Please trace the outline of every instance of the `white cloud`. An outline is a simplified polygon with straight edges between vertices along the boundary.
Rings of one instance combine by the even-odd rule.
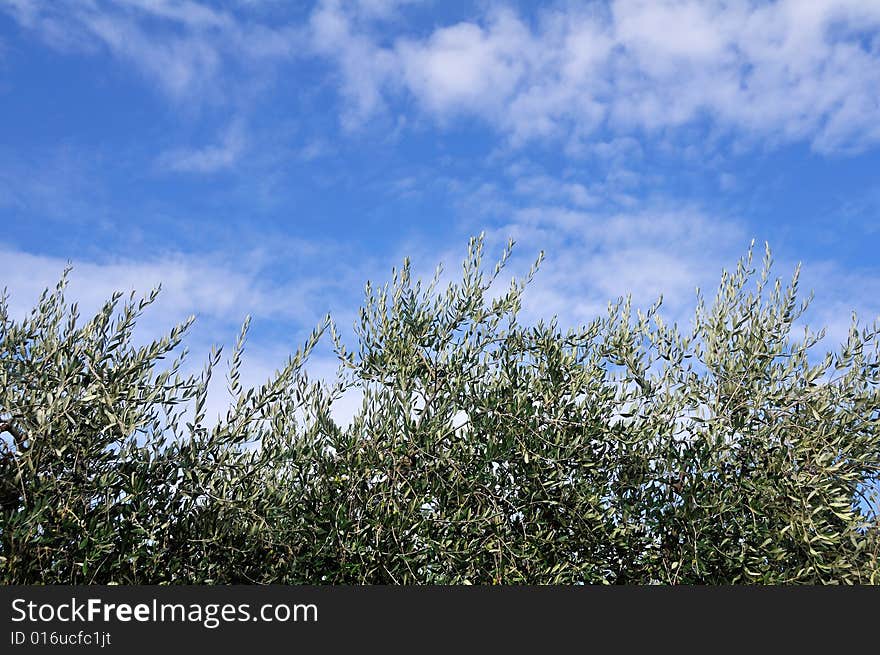
[[[856,313],[860,326],[864,327],[880,320],[880,270],[856,270],[844,267],[838,262],[827,260],[813,260],[804,263],[800,283],[800,287],[805,296],[811,291],[815,293],[815,301],[806,317],[814,328],[826,327],[825,347],[832,349],[846,341],[851,323],[852,313]]]
[[[635,307],[646,308],[663,295],[663,318],[686,325],[692,320],[698,286],[709,303],[714,297],[723,269],[731,270],[745,253],[753,234],[738,218],[712,214],[699,207],[661,201],[644,203],[636,209],[613,213],[589,211],[561,204],[529,207],[513,211],[512,220],[487,232],[491,250],[499,249],[501,243],[512,236],[519,245],[511,263],[513,272],[522,275],[537,255],[531,248],[540,246],[546,251],[546,258],[524,300],[524,319],[532,321],[558,315],[562,328],[579,325],[605,314],[608,302],[630,294]],[[846,339],[852,311],[856,312],[862,326],[880,319],[880,270],[873,266],[857,270],[839,261],[812,258],[803,260],[799,294],[803,300],[813,291],[816,296],[806,319],[813,329],[827,328],[825,347],[832,349]],[[773,275],[787,284],[798,262],[776,254]],[[754,264],[759,268],[764,245],[755,245]]]
[[[332,275],[326,275],[327,247],[308,243],[299,248],[292,242],[281,244],[283,252],[272,256],[259,251],[221,252],[199,255],[170,252],[143,259],[112,259],[105,261],[72,260],[69,298],[78,302],[84,314],[96,311],[114,291],[146,293],[161,283],[163,291],[150,315],[166,327],[195,312],[202,321],[223,329],[238,325],[249,313],[257,319],[289,322],[297,328],[311,330],[331,306],[341,304],[339,299],[358,292],[363,282],[351,283],[352,274],[344,257],[331,258],[337,262]],[[33,306],[42,290],[54,286],[68,262],[61,258],[2,248],[0,255],[3,265],[3,283],[10,291],[10,307],[13,316],[20,318]],[[313,271],[312,262],[326,262],[320,273],[292,272],[281,278],[268,272],[277,269],[277,256],[294,257]]]
[[[548,202],[562,202],[580,208],[593,206],[599,204],[603,199],[598,194],[594,193],[581,183],[568,181],[561,181],[546,175],[540,174],[521,176],[515,180],[514,190],[519,195],[529,198],[531,202],[539,201]]]
[[[244,149],[245,143],[244,131],[240,123],[233,123],[226,131],[219,144],[192,149],[186,148],[175,149],[162,153],[156,161],[160,168],[177,172],[202,173],[211,173],[232,167]]]
[[[310,162],[330,155],[335,152],[334,146],[322,139],[314,138],[309,141],[301,148],[296,153],[299,159],[306,162]]]
[[[517,211],[512,221],[495,231],[498,239],[511,236],[521,244],[540,244],[546,252],[546,260],[527,295],[525,307],[528,315],[536,319],[556,313],[563,325],[574,325],[587,322],[604,313],[609,301],[631,293],[636,306],[647,307],[662,294],[667,315],[677,320],[687,320],[695,299],[695,288],[712,289],[718,282],[722,267],[733,265],[748,243],[748,237],[739,221],[708,216],[695,207],[676,208],[658,205],[634,211],[614,214],[595,213],[559,206],[531,207]],[[527,262],[534,253],[521,253]]]
[[[529,40],[528,30],[510,12],[502,12],[492,17],[492,21],[485,29],[473,23],[461,23],[436,30],[425,42],[403,39],[396,45],[396,55],[402,67],[403,78],[408,87],[429,111],[441,114],[459,109],[494,113],[503,111],[505,102],[515,90],[526,71],[528,64],[520,47]],[[525,48],[526,53],[534,48]]]
[[[485,228],[487,237],[487,263],[491,264],[509,237],[517,242],[508,275],[523,276],[541,248],[547,255],[524,300],[523,315],[528,322],[556,315],[563,327],[580,325],[605,314],[609,302],[631,293],[635,307],[647,308],[662,294],[664,318],[687,325],[692,321],[698,286],[710,303],[719,284],[722,270],[733,268],[746,253],[750,240],[757,239],[755,255],[758,266],[763,253],[762,230],[735,215],[714,212],[699,203],[659,197],[623,202],[582,206],[566,191],[576,178],[555,178],[532,163],[518,161],[508,166],[509,185],[488,185],[477,179],[450,185],[461,198],[460,213],[472,218],[468,228],[473,233]],[[855,272],[852,263],[812,257],[804,260],[800,289],[804,299],[812,289],[817,297],[808,318],[813,327],[828,326],[829,347],[845,337],[853,309],[866,323],[880,317],[880,269],[868,265]],[[441,254],[454,276],[463,246],[453,243],[451,247],[424,249],[412,259],[430,264]],[[785,243],[770,243],[776,250],[775,275],[787,282],[798,263]],[[619,193],[613,183],[598,181],[599,193],[605,200]]]
[[[381,18],[386,19],[394,16],[394,14],[402,8],[410,5],[425,4],[433,0],[355,0],[353,4],[357,11],[362,15],[373,18]]]
[[[11,15],[23,27],[37,34],[50,46],[61,50],[99,54],[107,52],[132,65],[171,99],[178,103],[211,100],[230,100],[228,84],[220,84],[232,80],[235,89],[255,75],[256,67],[247,65],[296,56],[302,40],[298,28],[252,22],[207,3],[169,0],[113,0],[98,2],[94,0],[47,2],[36,0],[14,0],[0,7]]]
[[[422,113],[442,123],[461,115],[480,118],[508,137],[513,146],[534,139],[558,139],[571,155],[582,150],[584,143],[618,137],[709,121],[711,127],[764,143],[806,141],[819,151],[859,150],[880,142],[880,3],[861,0],[780,0],[758,3],[741,0],[611,0],[606,3],[563,3],[544,5],[527,18],[498,2],[485,3],[475,17],[430,27],[408,21],[407,0],[318,0],[305,23],[271,21],[247,3],[222,6],[203,2],[160,0],[57,2],[14,0],[2,5],[18,22],[58,49],[111,53],[135,67],[174,100],[206,102],[240,97],[233,91],[271,63],[314,55],[334,63],[344,101],[343,124],[351,129],[396,105],[395,100],[415,100]]]
[[[341,90],[348,103],[348,108],[344,113],[342,122],[349,127],[353,127],[383,108],[382,87],[391,76],[395,62],[392,54],[379,48],[367,37],[353,30],[353,16],[346,13],[339,2],[330,0],[320,3],[311,16],[309,24],[311,52],[327,57],[335,61],[340,70],[341,80]]]
[[[727,21],[719,20],[720,5],[704,2],[646,2],[642,0],[619,0],[612,5],[618,41],[640,54],[642,60],[641,65],[647,69],[656,66],[662,69],[669,64],[669,59],[710,61],[718,59],[736,35],[731,33]]]
[[[880,86],[880,4],[850,0],[783,0],[762,4],[684,0],[614,0],[605,12],[600,6],[561,5],[541,12],[535,25],[510,11],[490,8],[481,19],[441,26],[424,36],[401,34],[390,44],[383,43],[351,5],[323,1],[313,15],[313,32],[325,46],[321,52],[339,63],[343,89],[361,120],[386,106],[388,96],[403,91],[416,99],[425,113],[441,121],[462,113],[482,118],[517,142],[550,136],[577,143],[605,127],[622,136],[637,130],[658,130],[693,123],[707,117],[720,129],[741,131],[746,136],[780,141],[805,140],[821,151],[863,148],[880,141],[880,107],[875,90]]]

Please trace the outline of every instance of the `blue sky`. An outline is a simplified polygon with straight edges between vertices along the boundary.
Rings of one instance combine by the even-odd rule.
[[[71,293],[92,308],[115,288],[145,290],[162,280],[166,293],[148,320],[157,330],[193,312],[200,314],[193,345],[231,342],[244,314],[254,314],[250,375],[255,379],[274,368],[328,310],[350,326],[367,279],[382,281],[406,254],[425,275],[441,260],[454,272],[470,235],[485,231],[489,255],[497,255],[508,236],[519,242],[512,270],[523,271],[541,248],[548,256],[525,306],[528,317],[558,314],[564,324],[590,320],[615,296],[629,291],[643,305],[663,291],[670,316],[686,320],[696,286],[711,289],[754,239],[771,243],[782,276],[803,261],[805,287],[816,291],[813,319],[841,338],[854,308],[868,322],[880,313],[880,34],[880,4],[876,0],[531,2],[398,0],[226,0],[211,2],[160,0],[0,0],[0,283],[9,287],[15,312],[31,307],[41,288],[54,283],[68,259],[74,264]]]

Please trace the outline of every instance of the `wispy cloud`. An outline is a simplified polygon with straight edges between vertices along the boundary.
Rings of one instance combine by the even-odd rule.
[[[442,121],[457,113],[479,117],[508,135],[514,143],[553,136],[573,147],[604,129],[618,135],[674,128],[708,119],[719,129],[741,131],[746,138],[809,142],[817,151],[858,150],[880,142],[880,110],[875,93],[880,83],[880,51],[876,34],[880,24],[880,5],[852,0],[781,1],[760,4],[687,0],[616,0],[606,5],[559,5],[541,12],[535,25],[511,10],[491,4],[481,18],[439,27],[426,36],[399,35],[390,45],[381,43],[369,25],[348,5],[327,0],[313,14],[312,36],[339,65],[342,91],[362,118],[385,107],[387,95],[404,92],[414,98],[426,114]]]
[[[603,200],[580,182],[558,180],[545,174],[520,176],[516,179],[514,189],[516,193],[533,201],[564,201],[576,207],[584,207],[595,206]]]
[[[685,319],[695,299],[696,287],[713,288],[717,283],[723,266],[732,265],[748,244],[749,235],[742,224],[735,219],[710,216],[700,208],[658,204],[610,214],[557,206],[536,206],[520,209],[510,222],[497,230],[498,237],[510,236],[523,244],[540,244],[547,252],[546,260],[527,297],[526,307],[532,316],[558,315],[562,324],[575,325],[587,322],[604,313],[609,301],[630,293],[638,306],[647,307],[662,295],[668,312],[676,319]]]
[[[579,202],[579,193],[568,192],[583,187],[564,176],[556,177],[532,163],[517,162],[507,168],[508,176],[493,183],[478,178],[449,181],[450,194],[459,195],[459,213],[470,218],[463,226],[473,234],[485,229],[489,254],[499,252],[508,237],[517,242],[510,273],[523,275],[541,248],[547,256],[525,299],[524,312],[529,321],[556,315],[563,326],[574,326],[604,315],[608,302],[630,294],[635,305],[644,309],[663,295],[665,318],[686,323],[692,319],[697,287],[711,301],[723,270],[732,268],[755,238],[758,263],[769,230],[730,210],[726,210],[704,198],[687,200],[673,195],[623,196],[617,182],[598,179],[595,192],[604,199],[596,206]],[[836,343],[845,336],[854,309],[865,323],[880,317],[879,269],[865,261],[860,268],[855,262],[835,258],[833,251],[810,256],[779,241],[770,243],[776,252],[775,274],[787,282],[799,261],[803,266],[801,289],[803,297],[815,290],[816,300],[808,318],[815,327],[828,325],[829,343]],[[436,242],[432,248],[409,247],[416,259],[431,264],[441,251],[447,265],[455,263],[461,247],[450,238],[442,251]]]
[[[804,141],[820,152],[861,150],[880,142],[880,110],[876,91],[880,84],[880,4],[858,0],[779,0],[763,3],[686,0],[611,0],[605,3],[547,5],[527,17],[501,2],[484,3],[469,19],[417,30],[405,17],[419,3],[396,0],[318,0],[310,14],[273,21],[250,5],[161,0],[50,2],[9,0],[1,8],[56,49],[109,53],[133,65],[174,101],[226,101],[239,96],[234,90],[271,64],[309,56],[334,63],[342,104],[343,125],[352,129],[381,114],[399,112],[396,100],[413,101],[423,115],[444,124],[461,115],[483,119],[516,145],[539,139],[556,139],[571,155],[589,143],[646,132],[662,132],[696,124],[764,144]]]
[[[427,20],[411,21],[418,3],[399,0],[319,0],[307,9],[284,3],[148,0],[4,1],[0,5],[23,29],[56,49],[112,59],[137,72],[177,108],[213,103],[235,105],[207,115],[203,126],[228,125],[212,140],[150,143],[145,161],[131,161],[126,168],[197,174],[235,169],[247,155],[264,161],[247,172],[246,213],[256,205],[259,185],[270,178],[285,186],[299,174],[286,157],[315,177],[347,176],[356,181],[358,166],[369,169],[368,184],[380,180],[382,203],[425,198],[450,205],[450,223],[419,242],[395,215],[392,229],[376,222],[384,266],[388,249],[422,262],[428,274],[442,252],[447,264],[456,264],[467,235],[485,227],[496,247],[510,235],[519,240],[522,265],[541,247],[549,256],[528,298],[532,317],[557,313],[566,324],[591,320],[616,296],[631,291],[642,306],[664,293],[671,313],[686,317],[695,286],[714,287],[722,266],[734,264],[753,235],[749,221],[712,204],[712,198],[674,197],[687,184],[652,184],[649,175],[674,177],[681,169],[651,170],[665,147],[672,161],[698,167],[715,188],[746,194],[749,169],[705,160],[702,148],[730,137],[743,149],[804,142],[820,153],[860,151],[880,145],[880,3],[851,0],[772,1],[622,0],[585,3],[545,3],[518,11],[505,2],[481,2],[452,21],[446,9]],[[117,287],[144,289],[161,280],[166,284],[163,314],[177,318],[195,310],[225,325],[249,313],[271,320],[310,324],[335,298],[352,313],[364,278],[385,279],[387,269],[368,259],[367,246],[355,253],[323,248],[294,254],[316,273],[290,272],[297,264],[247,253],[160,253],[127,260],[99,261],[107,244],[83,229],[95,248],[73,264],[77,296],[96,303]],[[102,213],[101,178],[69,161],[0,166],[0,205],[18,215],[60,218]],[[427,138],[397,150],[382,175],[366,143],[341,139],[331,121],[305,114],[287,89],[300,81],[314,82],[312,112],[340,113],[343,126],[353,130],[372,124],[414,126]],[[806,262],[806,274],[816,265],[821,317],[849,316],[844,306],[876,311],[876,272],[845,273],[842,265]],[[41,288],[53,284],[65,261],[8,248],[2,252],[4,281],[27,306]],[[345,198],[336,206],[317,195],[346,195],[323,184],[314,196],[299,188],[297,211],[361,214],[376,198]],[[275,85],[264,125],[236,102],[255,77]],[[495,155],[484,160],[443,131],[477,123]],[[128,190],[144,181],[134,173],[114,182],[118,216],[130,212]],[[184,184],[204,181],[175,177],[174,194],[158,188],[163,208],[196,194]],[[850,206],[864,232],[877,222],[868,216],[877,207],[876,194]],[[206,215],[226,199],[219,184],[195,210]],[[284,62],[309,59],[300,69],[261,76]],[[271,243],[254,214],[251,242]],[[293,125],[304,142],[292,148],[283,133]],[[543,168],[528,148],[534,144],[553,161]],[[353,224],[339,222],[331,229],[336,240]],[[338,91],[340,105],[331,104],[323,90]],[[123,230],[123,220],[113,218],[107,230]],[[286,229],[313,229],[304,221]],[[116,148],[114,163],[126,154]]]
[[[310,18],[308,27],[310,50],[313,54],[328,58],[336,63],[340,72],[340,90],[347,102],[343,115],[343,123],[351,129],[385,107],[383,97],[383,85],[394,76],[397,62],[393,53],[377,46],[370,36],[359,32],[357,22],[361,15],[358,3],[345,4],[334,0],[329,0],[319,3]]]
[[[115,291],[145,293],[161,283],[163,289],[155,315],[170,324],[193,313],[216,325],[236,325],[248,314],[262,320],[280,322],[297,328],[312,327],[331,306],[350,303],[361,287],[362,281],[354,277],[345,257],[330,257],[337,263],[330,276],[326,262],[318,274],[314,263],[325,260],[333,245],[286,240],[277,253],[268,249],[208,252],[203,254],[176,252],[146,254],[141,258],[111,258],[100,261],[88,259],[65,259],[8,248],[0,249],[3,272],[3,284],[12,291],[11,308],[14,316],[21,317],[30,309],[43,289],[54,286],[65,267],[71,265],[71,297],[77,300],[85,313],[94,311]],[[278,267],[279,259],[292,256],[304,265],[303,270],[289,270],[285,277],[269,274]]]
[[[160,169],[177,172],[192,173],[211,173],[230,168],[234,165],[244,149],[245,145],[244,129],[240,122],[234,122],[225,132],[219,143],[198,148],[179,148],[170,150],[163,153],[157,158],[157,164]]]
[[[227,87],[238,88],[259,71],[254,64],[291,57],[296,54],[302,40],[296,28],[259,23],[208,3],[166,0],[81,0],[73,1],[11,0],[0,6],[24,28],[37,34],[50,46],[60,50],[96,54],[108,52],[120,60],[131,64],[163,93],[176,102],[230,101]]]

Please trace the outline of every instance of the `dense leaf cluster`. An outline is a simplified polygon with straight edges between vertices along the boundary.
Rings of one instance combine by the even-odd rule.
[[[239,380],[247,322],[228,362],[227,385],[234,401],[219,422],[205,415],[209,381],[221,358],[215,350],[201,375],[182,375],[180,347],[189,321],[147,346],[135,347],[131,331],[157,293],[140,300],[116,295],[88,322],[64,298],[64,279],[22,322],[10,318],[4,296],[0,310],[0,579],[7,583],[880,583],[880,542],[876,498],[880,461],[880,369],[878,327],[859,329],[854,322],[847,342],[828,355],[816,351],[821,334],[792,332],[807,304],[797,302],[797,274],[788,286],[771,280],[769,252],[759,273],[751,268],[751,254],[724,276],[713,303],[700,302],[688,329],[662,321],[658,304],[641,314],[622,299],[591,324],[563,332],[553,321],[525,326],[518,318],[522,293],[535,271],[500,294],[495,286],[510,249],[491,273],[482,267],[482,241],[474,239],[459,281],[439,290],[438,275],[428,286],[412,279],[408,262],[384,288],[368,287],[356,328],[357,348],[348,350],[329,319],[265,386],[244,390]],[[324,331],[329,331],[342,367],[334,385],[308,379],[303,365]],[[349,426],[333,421],[332,403],[349,389],[360,389],[364,404]]]

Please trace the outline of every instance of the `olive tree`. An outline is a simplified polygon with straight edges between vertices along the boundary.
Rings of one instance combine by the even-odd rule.
[[[852,324],[847,341],[831,352],[821,350],[822,332],[797,331],[809,302],[798,300],[798,272],[787,285],[771,277],[770,250],[756,271],[750,251],[723,279],[711,304],[700,297],[688,327],[664,322],[660,302],[641,312],[621,298],[589,324],[563,330],[554,317],[531,325],[519,317],[523,294],[540,263],[500,293],[497,289],[512,243],[493,269],[483,266],[483,240],[472,239],[459,279],[440,288],[440,271],[429,281],[414,280],[408,260],[381,288],[368,284],[350,348],[329,316],[266,384],[245,390],[239,381],[248,320],[228,360],[226,382],[233,399],[220,421],[206,421],[208,385],[222,358],[215,348],[200,375],[181,374],[188,320],[146,346],[133,346],[132,329],[157,296],[114,296],[87,322],[65,298],[66,274],[23,321],[10,318],[5,295],[0,305],[0,566],[6,583],[388,583],[392,584],[553,583],[880,583],[877,492],[880,464],[880,328]],[[336,381],[310,380],[307,357],[326,332],[341,363]],[[348,426],[334,421],[333,402],[356,388],[363,404]]]

